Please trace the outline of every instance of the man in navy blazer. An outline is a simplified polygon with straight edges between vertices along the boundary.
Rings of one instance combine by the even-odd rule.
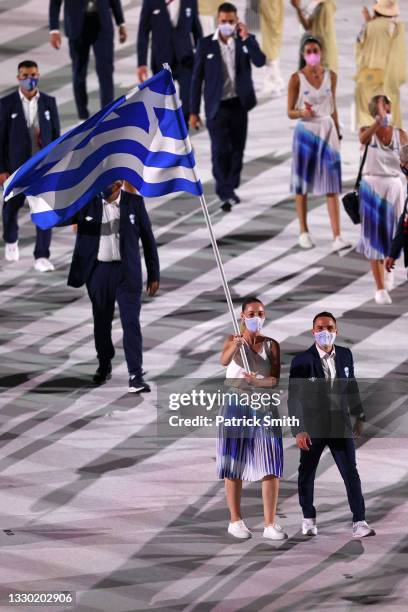
[[[345,484],[350,508],[353,515],[353,537],[363,537],[376,534],[367,524],[365,518],[365,505],[356,463],[354,436],[360,437],[365,418],[359,392],[358,384],[354,376],[353,358],[350,349],[334,344],[338,331],[335,317],[329,312],[321,312],[314,317],[312,333],[316,341],[308,350],[298,355],[292,360],[290,372],[288,406],[290,415],[298,420],[298,425],[292,429],[297,445],[301,452],[298,476],[299,500],[303,513],[302,531],[304,535],[317,535],[316,510],[313,504],[315,475],[323,450],[328,446]],[[351,422],[350,413],[357,418],[353,429]]]
[[[118,27],[120,44],[127,40],[127,34],[121,0],[65,0],[64,5],[64,25],[65,33],[69,41],[69,48],[72,65],[74,95],[79,118],[84,119],[89,117],[86,81],[88,63],[91,46],[93,48],[95,59],[95,65],[100,87],[100,97],[101,107],[107,106],[114,98],[113,72],[114,68],[114,34],[112,20],[112,13]],[[49,19],[50,43],[57,51],[61,46],[61,40],[59,18],[62,0],[49,0]]]
[[[37,63],[30,60],[25,60],[19,64],[17,77],[19,84],[18,90],[0,99],[0,184],[3,184],[6,179],[35,153],[60,136],[60,123],[55,98],[39,91],[38,82],[40,75]],[[25,194],[20,194],[4,203],[2,212],[3,224],[3,237],[6,244],[5,256],[7,261],[13,262],[19,260],[18,237],[18,210],[23,207],[25,200]],[[49,260],[50,254],[51,230],[42,230],[36,227],[36,240],[34,252],[35,268],[41,272],[51,271],[55,268]]]
[[[111,378],[112,362],[115,352],[112,340],[112,323],[116,301],[118,302],[123,331],[123,345],[129,373],[129,392],[149,392],[151,387],[143,380],[142,365],[142,338],[139,320],[143,282],[139,243],[141,239],[147,272],[147,293],[153,297],[159,288],[160,273],[157,247],[143,198],[139,195],[122,190],[123,181],[116,181],[91,201],[67,222],[60,225],[76,224],[77,234],[67,285],[77,288],[86,285],[93,309],[95,344],[99,366],[93,378],[95,384],[102,384]]]
[[[248,113],[256,104],[256,100],[251,71],[251,63],[260,68],[265,64],[266,58],[253,35],[249,34],[245,25],[239,22],[236,7],[227,1],[218,7],[218,28],[214,34],[200,40],[195,58],[191,91],[190,112],[190,126],[197,130],[202,123],[199,115],[202,89],[204,82],[204,96],[207,125],[211,140],[212,170],[216,185],[216,192],[221,201],[221,209],[226,212],[231,211],[233,203],[239,203],[239,198],[235,191],[239,185],[247,133]]]
[[[149,41],[151,35],[151,68],[154,73],[160,71],[165,63],[170,65],[174,77],[179,83],[181,101],[185,118],[188,122],[190,90],[195,47],[203,35],[198,13],[197,0],[143,0],[139,24],[137,40],[138,72],[139,81],[143,82],[148,77],[147,60]]]

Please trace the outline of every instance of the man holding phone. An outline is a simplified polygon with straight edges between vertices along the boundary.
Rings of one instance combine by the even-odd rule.
[[[226,212],[231,211],[233,204],[239,203],[239,198],[235,192],[239,185],[247,133],[248,113],[257,103],[251,73],[251,64],[261,68],[265,63],[266,59],[253,35],[249,34],[246,25],[238,20],[236,6],[226,1],[218,7],[217,19],[218,27],[214,34],[201,39],[198,45],[195,57],[191,91],[189,124],[192,129],[199,129],[202,124],[199,113],[200,109],[202,87],[204,82],[204,96],[207,125],[211,140],[212,170],[216,185],[216,192],[221,201],[221,209]]]

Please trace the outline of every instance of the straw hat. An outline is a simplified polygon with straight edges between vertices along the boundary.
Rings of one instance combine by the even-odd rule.
[[[399,15],[399,9],[398,5],[397,0],[378,0],[374,6],[374,10],[380,14],[387,17],[394,17]]]

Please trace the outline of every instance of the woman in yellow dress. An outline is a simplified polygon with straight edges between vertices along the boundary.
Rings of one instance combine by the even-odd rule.
[[[365,23],[357,39],[356,52],[356,63],[357,67],[355,96],[356,110],[356,121],[359,128],[370,125],[372,121],[368,108],[370,100],[376,95],[384,94],[390,98],[392,105],[392,123],[397,128],[402,128],[402,122],[400,104],[400,87],[406,80],[406,49],[404,24],[398,20],[399,10],[397,0],[379,0],[374,6],[374,13],[372,17],[367,8],[362,9]]]
[[[337,73],[338,69],[338,55],[335,24],[336,3],[332,0],[312,0],[305,3],[300,0],[291,0],[291,4],[296,10],[299,21],[306,31],[310,33],[311,35],[320,39],[323,45],[323,54],[322,63],[323,67]]]

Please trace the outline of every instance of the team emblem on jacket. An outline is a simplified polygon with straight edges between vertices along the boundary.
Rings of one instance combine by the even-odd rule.
[[[347,378],[349,377],[349,368],[347,367],[344,368],[344,373]]]
[[[185,12],[187,18],[191,17],[192,11],[192,9],[190,7],[186,7]]]
[[[46,120],[48,120],[48,122],[51,118],[49,109],[48,111],[47,109],[44,113]]]
[[[131,224],[135,224],[135,216],[134,214],[130,214],[129,217]]]

